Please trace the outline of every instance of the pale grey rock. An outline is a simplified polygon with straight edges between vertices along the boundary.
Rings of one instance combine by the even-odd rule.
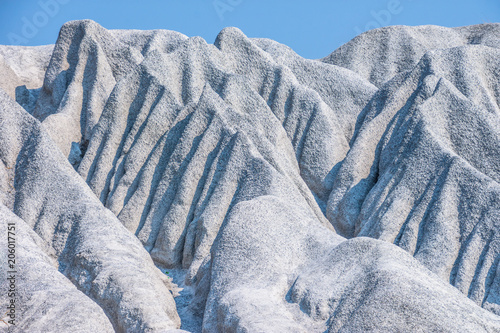
[[[106,66],[96,67],[95,63],[109,63],[111,68],[118,67],[134,68],[132,64],[140,61],[144,55],[154,59],[157,53],[164,53],[168,60],[164,67],[171,70],[170,89],[175,92],[181,87],[183,96],[177,96],[182,106],[198,99],[204,86],[204,80],[208,80],[210,84],[220,86],[222,78],[209,72],[246,76],[252,82],[252,86],[267,102],[278,118],[283,122],[288,135],[292,139],[296,153],[300,158],[301,173],[322,206],[331,188],[330,169],[346,155],[356,116],[375,91],[374,87],[351,72],[338,68],[334,71],[332,66],[322,66],[332,69],[323,73],[315,62],[307,62],[318,75],[316,82],[327,82],[322,84],[303,85],[288,68],[276,63],[263,52],[239,31],[228,29],[218,37],[219,50],[213,46],[202,48],[198,45],[199,38],[186,39],[183,35],[167,31],[140,32],[107,31],[93,22],[69,22],[63,27],[54,53],[60,61],[51,63],[42,94],[37,103],[34,115],[48,127],[55,140],[74,164],[78,166],[78,150],[75,144],[80,145],[80,151],[85,150],[91,133],[110,91],[118,77],[112,79]],[[125,61],[118,57],[96,56],[100,61],[87,61],[89,46],[69,49],[73,36],[86,36],[78,41],[81,45],[105,45],[126,54],[135,54],[134,59]],[[85,81],[82,71],[99,75],[99,86],[106,85],[106,93],[100,94],[89,92],[88,103],[73,103],[84,97],[61,98],[66,95],[79,96],[88,89],[95,89],[95,85]],[[314,95],[308,109],[310,123],[300,121],[305,103],[310,94]],[[69,67],[79,68],[79,72],[62,74],[65,69],[63,65],[68,57],[75,63]],[[322,135],[297,137],[299,133],[310,128],[312,133],[320,131]],[[196,63],[198,53],[209,60],[204,68]],[[183,62],[187,69],[180,71],[179,66]],[[261,62],[260,69],[256,70],[255,62]],[[299,77],[307,77],[308,73],[300,72]],[[331,93],[343,98],[332,99]],[[322,159],[317,158],[318,154],[327,155]],[[83,132],[77,128],[87,127]],[[237,48],[232,48],[232,44],[238,44]],[[210,54],[202,54],[210,49]],[[248,61],[255,56],[255,61]],[[194,69],[201,69],[200,74]],[[316,91],[322,92],[319,97]]]
[[[116,85],[96,126],[78,171],[106,206],[114,212],[129,230],[137,234],[157,262],[167,265],[182,264],[186,268],[191,267],[191,277],[207,255],[228,210],[239,201],[269,193],[271,184],[261,182],[267,177],[258,172],[263,168],[275,169],[287,178],[287,187],[297,204],[307,207],[317,219],[328,225],[317,203],[326,199],[331,187],[330,171],[344,156],[348,148],[346,135],[335,119],[335,114],[314,90],[300,84],[289,69],[279,64],[236,29],[225,29],[219,36],[214,47],[199,38],[189,38],[171,53],[153,52]],[[342,83],[368,100],[375,88],[354,75],[352,86],[347,79]],[[255,186],[245,185],[247,179]]]
[[[500,49],[475,45],[428,52],[411,72],[400,74],[384,86],[367,106],[361,119],[350,150],[337,173],[327,209],[327,215],[338,233],[347,237],[368,236],[395,243],[412,254],[434,272],[455,286],[479,304],[498,313],[499,297],[496,279],[500,252],[498,231],[500,219],[500,128],[499,93]]]
[[[59,34],[40,95],[33,112],[34,116],[42,122],[65,155],[70,156],[73,142],[86,147],[92,131],[99,118],[110,93],[117,81],[143,60],[143,53],[155,50],[160,50],[165,52],[175,49],[175,45],[187,37],[175,32],[161,30],[148,32],[132,31],[108,31],[96,23],[90,20],[68,22],[63,25]]]
[[[11,299],[7,292],[10,283],[7,279],[11,276],[6,269],[2,270],[0,278],[2,313],[2,319],[6,322],[14,318],[14,326],[0,321],[0,327],[2,331],[9,326],[8,332],[38,332],[42,333],[77,332],[81,333],[94,332],[114,332],[112,325],[102,309],[87,296],[76,288],[66,277],[57,270],[57,262],[46,253],[54,253],[37,234],[22,220],[4,206],[0,204],[0,226],[6,234],[1,240],[2,249],[7,249],[7,231],[8,225],[13,232],[11,236],[16,239],[15,256],[15,288],[13,288],[15,296],[15,317],[4,316],[4,312]],[[6,251],[2,251],[1,259],[4,268],[7,267],[8,260]]]
[[[494,332],[500,330],[500,318],[480,308],[456,289],[440,279],[407,253],[390,244],[368,238],[358,238],[346,241],[325,229],[309,218],[294,206],[275,197],[263,197],[238,203],[229,214],[221,235],[213,249],[209,268],[202,278],[210,279],[210,289],[207,299],[203,322],[204,331],[211,332],[235,331],[240,332],[363,332],[367,331],[384,332]]]
[[[185,41],[188,37],[176,31],[164,30],[109,30],[109,33],[122,43],[140,51],[143,56],[155,50],[166,53],[172,52]]]
[[[106,101],[118,78],[124,75],[128,69],[142,60],[142,56],[138,50],[131,48],[117,40],[106,30],[94,22],[88,20],[68,22],[61,28],[37,103],[32,114],[41,121],[59,147],[66,156],[70,155],[72,142],[84,144],[89,138],[92,128],[98,120]]]
[[[488,23],[463,27],[451,28],[429,25],[412,27],[408,26],[390,26],[368,31],[356,37],[320,61],[344,67],[354,71],[374,84],[379,87],[398,73],[410,70],[419,62],[421,57],[427,52],[436,49],[443,49],[474,44],[479,44],[500,49],[500,23]]]
[[[357,118],[360,112],[366,105],[378,88],[368,83],[364,78],[352,71],[339,66],[334,66],[316,61],[302,58],[298,55],[289,47],[269,39],[259,39],[255,38],[251,40],[258,46],[271,55],[276,62],[288,68],[293,72],[299,83],[317,92],[335,115],[337,122],[342,129],[347,142],[352,138]]]
[[[31,113],[35,105],[41,89],[46,71],[48,67],[54,45],[37,46],[35,47],[15,46],[0,45],[0,88],[5,91],[22,106]]]
[[[4,92],[0,90],[0,157],[9,189],[15,195],[6,195],[6,205],[33,229],[54,253],[57,258],[58,268],[77,288],[97,303],[107,315],[115,330],[119,332],[142,331],[161,331],[178,328],[180,324],[170,289],[175,287],[154,265],[151,259],[138,240],[128,232],[110,211],[104,208],[88,187],[71,166],[39,123],[25,111]],[[26,241],[20,237],[19,242]]]
[[[80,290],[67,300],[71,303],[82,297],[93,305],[87,311],[104,311],[116,331],[199,332],[331,332],[386,331],[500,332],[500,288],[498,226],[500,219],[500,179],[498,23],[451,29],[430,26],[384,28],[361,35],[322,61],[303,59],[286,46],[267,39],[249,39],[238,28],[224,28],[213,44],[169,30],[107,30],[90,20],[69,22],[62,27],[39,94],[17,87],[16,100],[42,123],[32,118],[7,96],[0,92],[0,200],[40,236],[35,248],[53,256],[68,294],[72,283]],[[5,65],[6,76],[15,70]]]
[[[36,90],[42,87],[43,82],[46,70],[47,70],[54,45],[35,46],[33,47],[20,46],[0,45],[0,73],[2,80],[0,80],[0,88],[7,92],[13,99],[16,99],[16,88],[24,86],[29,90]]]

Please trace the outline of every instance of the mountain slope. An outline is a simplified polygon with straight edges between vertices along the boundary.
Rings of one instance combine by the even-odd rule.
[[[323,62],[340,66],[352,70],[368,80],[378,87],[380,87],[398,73],[410,70],[417,64],[425,53],[432,50],[451,48],[461,46],[478,44],[495,48],[500,48],[500,23],[493,23],[454,28],[449,28],[431,25],[414,27],[406,26],[390,26],[368,31],[358,36],[321,60]]]
[[[13,318],[18,332],[60,332],[64,331],[81,332],[99,331],[104,332],[114,332],[112,325],[101,308],[77,288],[54,267],[53,258],[49,257],[46,252],[48,248],[34,231],[2,204],[0,208],[0,222],[4,230],[12,230],[12,236],[17,239],[17,264],[15,268],[17,280],[7,280],[11,275],[7,273],[2,279],[0,285],[3,290],[9,290],[10,281],[15,281],[15,289],[19,290],[16,307],[17,317],[2,317],[6,322]],[[2,304],[11,304],[7,293],[2,293]],[[7,249],[7,236],[2,239],[2,247]],[[7,262],[7,253],[2,256],[2,262]]]
[[[117,331],[174,329],[180,324],[171,293],[167,288],[170,284],[156,267],[135,237],[129,234],[112,213],[104,208],[67,161],[37,120],[32,117],[9,97],[6,93],[0,90],[0,153],[3,194],[3,203],[39,235],[44,245],[57,258],[57,269],[67,277],[65,285],[72,283],[102,308]],[[30,240],[20,238],[19,242],[26,242]],[[78,300],[75,294],[73,302]]]
[[[413,71],[397,76],[381,89],[366,108],[364,116],[353,139],[352,147],[337,174],[327,208],[327,216],[340,234],[347,236],[368,236],[393,242],[411,253],[429,268],[483,306],[497,309],[499,300],[495,288],[491,287],[497,271],[499,251],[497,230],[499,226],[500,180],[500,124],[498,72],[500,71],[499,50],[482,46],[466,46],[451,49],[428,52]]]
[[[0,87],[27,110],[32,110],[40,92],[53,49],[54,45],[50,45],[31,47],[2,45],[0,48],[0,76],[3,78],[0,82]]]
[[[288,47],[268,39],[248,38],[238,28],[223,28],[213,44],[172,31],[107,30],[91,20],[68,22],[62,27],[39,93],[17,87],[16,77],[27,76],[10,61],[4,75],[16,74],[7,82],[17,101],[0,90],[0,219],[4,225],[13,220],[20,227],[20,254],[28,263],[20,266],[23,311],[42,318],[20,321],[24,330],[47,330],[47,318],[55,318],[57,330],[140,332],[173,332],[180,327],[196,332],[316,332],[389,331],[500,332],[500,278],[498,273],[500,205],[500,106],[498,24],[449,29],[431,26],[382,28],[359,36],[322,61],[303,59]],[[41,275],[56,282],[53,287],[32,283]],[[73,309],[67,318],[56,318],[66,306]],[[47,304],[39,302],[42,294],[53,293]],[[41,273],[28,271],[28,265],[34,263]]]

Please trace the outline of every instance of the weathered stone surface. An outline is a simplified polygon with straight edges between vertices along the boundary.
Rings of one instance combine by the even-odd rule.
[[[42,88],[37,93],[15,88],[24,73],[11,65],[0,66],[0,75],[14,78],[0,86],[12,95],[0,91],[0,191],[2,221],[14,220],[26,230],[19,240],[30,261],[39,258],[39,271],[56,280],[53,286],[29,285],[40,273],[23,271],[23,312],[57,314],[65,307],[72,307],[71,315],[57,322],[60,331],[100,331],[213,332],[331,332],[386,331],[500,332],[499,224],[500,220],[500,106],[498,23],[459,28],[423,27],[387,27],[362,34],[321,61],[304,59],[287,47],[267,39],[250,39],[235,27],[222,30],[213,44],[172,31],[107,30],[90,20],[67,22],[62,28],[48,66]],[[47,325],[43,316],[23,322],[25,329],[43,330]],[[50,303],[41,304],[36,301],[42,293],[51,293]],[[27,48],[22,54],[43,54],[40,50]],[[40,58],[31,61],[29,71],[35,71]],[[87,314],[94,317],[90,322],[80,323]]]
[[[413,27],[407,26],[391,26],[367,31],[342,46],[320,61],[327,63],[337,65],[354,71],[374,84],[379,87],[398,73],[410,70],[418,63],[423,55],[428,51],[468,45],[482,45],[496,48],[500,48],[500,23],[490,23],[454,28],[450,28],[431,25]]]
[[[497,284],[498,257],[500,253],[498,229],[500,221],[500,136],[499,83],[497,74],[500,70],[499,49],[476,45],[428,52],[412,71],[398,75],[379,91],[365,109],[349,152],[336,175],[327,210],[327,216],[340,234],[347,237],[368,236],[395,243],[411,253],[430,269],[481,305],[498,313],[499,299]]]
[[[169,290],[175,287],[154,265],[151,259],[138,240],[126,230],[113,214],[103,206],[75,171],[38,122],[19,106],[4,92],[0,90],[0,156],[4,187],[8,189],[3,203],[39,235],[43,244],[56,257],[58,270],[66,276],[66,286],[72,283],[82,292],[95,302],[105,312],[116,331],[123,332],[150,330],[159,332],[171,328],[178,328],[180,324],[173,299]],[[30,239],[21,233],[18,238],[21,248],[30,246]],[[36,303],[19,313],[20,317],[35,310]],[[20,293],[32,294],[34,286],[27,285],[27,290],[20,288]],[[68,294],[68,302],[78,302],[79,295]],[[48,286],[47,294],[54,287]],[[31,277],[25,277],[29,282]]]

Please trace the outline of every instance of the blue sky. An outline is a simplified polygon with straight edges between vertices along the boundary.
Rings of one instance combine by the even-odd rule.
[[[494,0],[324,0],[311,1],[283,0],[161,0],[141,1],[123,0],[117,1],[95,0],[0,0],[0,44],[42,45],[55,43],[60,26],[66,21],[78,19],[92,19],[109,29],[166,29],[175,30],[190,36],[201,36],[212,44],[221,28],[228,26],[237,26],[249,37],[267,37],[290,46],[299,54],[307,58],[319,58],[324,57],[341,45],[365,30],[388,25],[412,25],[433,24],[452,27],[489,22],[500,22],[500,0]]]

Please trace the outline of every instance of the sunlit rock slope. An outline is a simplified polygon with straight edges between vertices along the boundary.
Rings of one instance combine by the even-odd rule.
[[[54,46],[22,47],[0,46],[0,221],[3,228],[16,224],[18,261],[18,324],[9,328],[14,332],[168,332],[355,332],[373,331],[500,332],[500,24],[487,24],[458,28],[395,26],[366,32],[319,61],[302,58],[287,46],[268,39],[248,38],[237,28],[222,29],[213,44],[172,31],[107,30],[94,21],[86,20],[65,23]],[[2,293],[2,302],[9,303],[8,293]],[[2,279],[1,288],[8,289],[8,280]]]

